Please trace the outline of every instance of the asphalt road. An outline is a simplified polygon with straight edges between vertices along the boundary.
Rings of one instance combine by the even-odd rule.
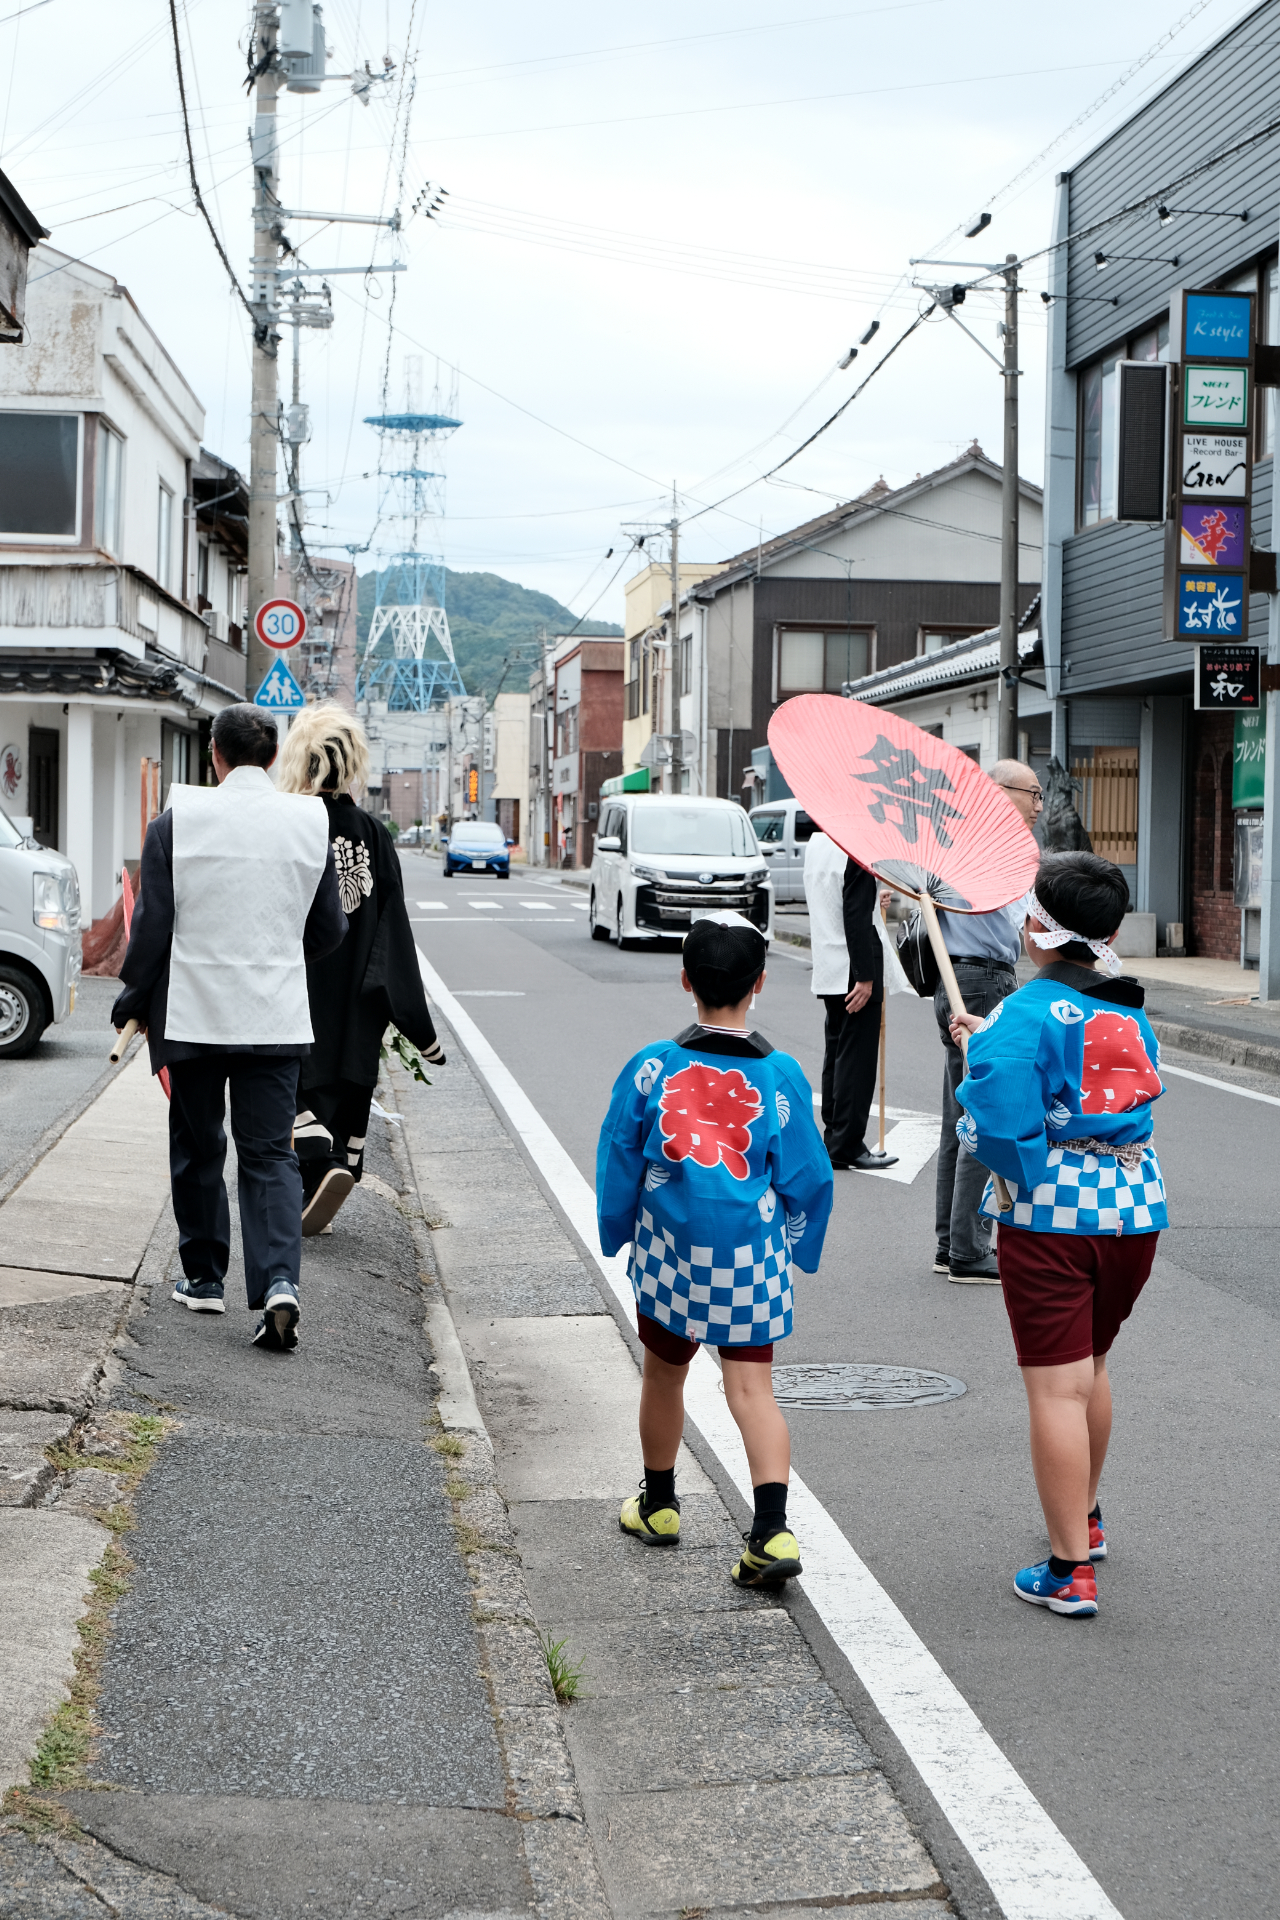
[[[64,1023],[48,1026],[34,1050],[24,1058],[0,1061],[0,1181],[5,1177],[68,1110],[77,1107],[114,1072],[107,1059],[113,1037],[109,1019],[110,1008],[121,988],[118,979],[83,976],[77,988],[77,1008]]]
[[[1271,1174],[1280,1140],[1280,1108],[1170,1075],[1156,1124],[1173,1217],[1149,1287],[1112,1358],[1118,1420],[1102,1498],[1112,1553],[1100,1576],[1101,1613],[1095,1622],[1064,1621],[1019,1604],[1010,1587],[1014,1569],[1048,1550],[1027,1458],[1025,1406],[999,1290],[953,1286],[933,1273],[933,1162],[909,1186],[841,1174],[821,1273],[801,1278],[788,1361],[854,1360],[927,1366],[966,1381],[964,1397],[928,1409],[791,1414],[796,1466],[1128,1920],[1209,1920],[1274,1912],[1273,1813],[1280,1796],[1280,1676],[1274,1659],[1280,1543],[1277,1515],[1280,1218]],[[675,949],[624,953],[589,939],[584,894],[545,876],[441,878],[437,859],[406,853],[402,861],[419,943],[589,1179],[611,1082],[632,1051],[692,1018]],[[756,1023],[817,1081],[822,1031],[805,956],[776,947]],[[942,1060],[930,1005],[898,997],[889,1006],[889,1103],[938,1113]],[[1268,1082],[1215,1067],[1216,1078],[1258,1088]]]

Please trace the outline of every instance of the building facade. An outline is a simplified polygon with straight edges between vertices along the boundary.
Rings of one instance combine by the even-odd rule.
[[[671,569],[661,562],[649,562],[625,584],[626,684],[623,735],[623,772],[631,773],[643,766],[652,768],[654,788],[671,765],[670,737],[680,727],[680,712],[689,665],[684,639],[674,655],[666,640],[671,594]],[[721,569],[719,563],[680,562],[678,568],[682,604],[692,588]],[[650,744],[656,734],[668,738],[660,761]],[[691,645],[691,615],[686,603],[681,617]]]
[[[41,841],[68,854],[78,870],[85,921],[105,915],[118,897],[122,864],[140,857],[142,832],[170,784],[212,780],[207,737],[214,712],[244,696],[244,483],[233,469],[202,451],[204,409],[123,286],[108,274],[42,245],[30,254],[24,342],[0,353],[0,804]]]
[[[593,855],[602,783],[622,772],[624,640],[571,639],[555,654],[553,669],[551,804],[552,864],[569,868],[590,866]]]
[[[1164,527],[1118,518],[1117,365],[1172,358],[1169,312],[1179,288],[1252,292],[1261,340],[1280,342],[1276,260],[1280,191],[1280,132],[1266,132],[1280,85],[1280,2],[1267,0],[1226,33],[1059,181],[1050,251],[1045,560],[1041,625],[1053,747],[1064,766],[1120,772],[1134,796],[1133,905],[1155,917],[1158,943],[1213,957],[1258,956],[1259,910],[1247,870],[1236,859],[1237,829],[1256,819],[1257,796],[1246,782],[1248,742],[1229,715],[1193,710],[1193,644],[1164,637]],[[1256,388],[1251,398],[1253,547],[1273,548],[1276,395]],[[1248,592],[1237,637],[1267,647],[1274,595]]]
[[[663,769],[664,783],[678,790],[755,800],[770,717],[782,701],[799,692],[840,691],[846,683],[898,662],[922,658],[992,627],[999,615],[1001,472],[975,444],[962,458],[897,490],[880,481],[861,497],[733,558],[682,595],[677,625],[665,611],[664,636],[671,629],[672,731],[682,742],[681,763]],[[1024,612],[1036,595],[1040,576],[1041,493],[1032,483],[1021,483],[1020,601]],[[629,659],[628,709],[637,702],[634,669]]]

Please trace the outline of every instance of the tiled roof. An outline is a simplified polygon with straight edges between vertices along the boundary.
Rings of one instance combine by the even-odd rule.
[[[998,628],[967,637],[931,655],[893,666],[844,684],[843,693],[875,705],[995,676],[999,668],[1000,642]],[[1038,628],[1018,635],[1019,664],[1024,666],[1038,656],[1040,640]]]

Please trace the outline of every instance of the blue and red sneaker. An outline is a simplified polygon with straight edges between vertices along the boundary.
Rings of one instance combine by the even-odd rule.
[[[1095,1508],[1095,1513],[1089,1517],[1089,1557],[1091,1562],[1097,1563],[1107,1560],[1108,1550],[1099,1506]]]
[[[1078,1565],[1069,1578],[1060,1580],[1053,1575],[1047,1561],[1024,1568],[1015,1575],[1014,1588],[1019,1597],[1030,1603],[1066,1615],[1094,1616],[1098,1611],[1096,1578],[1089,1563]]]

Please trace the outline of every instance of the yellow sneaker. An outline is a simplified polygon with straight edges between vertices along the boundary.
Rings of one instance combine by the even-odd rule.
[[[741,1558],[731,1570],[731,1579],[741,1587],[775,1587],[802,1572],[798,1543],[794,1534],[784,1529],[777,1532],[753,1548],[750,1535],[743,1535],[747,1543]]]
[[[677,1496],[673,1496],[670,1502],[648,1507],[645,1502],[643,1480],[640,1493],[625,1500],[620,1511],[619,1523],[622,1530],[643,1540],[646,1544],[671,1547],[678,1544],[680,1528],[680,1504]]]

